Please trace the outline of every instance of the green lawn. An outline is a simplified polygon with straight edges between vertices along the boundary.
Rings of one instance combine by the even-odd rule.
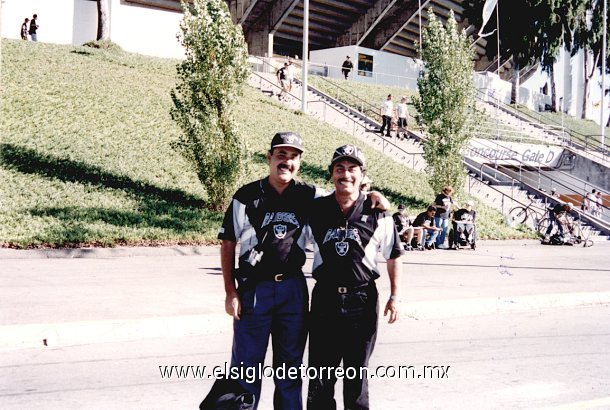
[[[214,243],[223,214],[205,211],[206,194],[191,168],[170,146],[180,132],[168,115],[171,104],[169,93],[176,81],[175,61],[80,47],[55,45],[2,39],[2,74],[0,139],[0,246],[25,247],[113,246],[118,245],[201,244]],[[291,130],[301,133],[307,141],[301,175],[305,181],[328,185],[326,168],[332,152],[339,145],[354,141],[346,134],[278,104],[255,90],[247,88],[239,101],[237,113],[242,133],[249,146],[249,152],[244,153],[250,163],[242,182],[265,176],[267,168],[264,156],[272,135],[279,130]],[[434,194],[422,175],[394,163],[375,151],[364,148],[370,160],[369,173],[376,187],[395,203],[406,202],[412,215],[419,212],[433,200]],[[510,238],[528,235],[504,226],[502,217],[496,212],[480,206],[479,238]]]

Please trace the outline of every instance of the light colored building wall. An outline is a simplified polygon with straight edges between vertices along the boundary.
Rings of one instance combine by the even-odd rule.
[[[39,26],[38,41],[60,44],[70,44],[79,45],[95,39],[97,31],[97,10],[95,1],[82,0],[2,0],[1,33],[3,38],[19,39],[21,24],[26,17],[31,18],[32,14],[37,13]],[[110,0],[110,24],[111,40],[120,46],[126,51],[159,57],[180,58],[184,55],[183,49],[176,38],[179,28],[182,13],[141,6],[119,0]]]
[[[347,46],[343,47],[311,51],[310,56],[311,63],[321,68],[323,72],[325,66],[329,76],[335,78],[342,78],[341,66],[346,57],[349,56],[353,63],[354,69],[350,76],[350,80],[359,82],[377,84],[383,84],[413,89],[417,87],[417,77],[420,69],[417,61],[411,58],[401,56],[381,51],[355,46]],[[373,70],[370,76],[366,75],[362,75],[358,73],[358,57],[360,53],[373,57]]]

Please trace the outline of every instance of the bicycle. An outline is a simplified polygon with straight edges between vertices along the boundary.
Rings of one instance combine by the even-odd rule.
[[[530,197],[530,204],[525,207],[523,206],[517,206],[510,209],[508,215],[512,221],[518,224],[525,224],[528,219],[532,219],[534,227],[538,226],[539,222],[544,216],[534,207],[535,203],[533,197]]]
[[[582,244],[583,247],[590,247],[594,245],[594,241],[590,239],[591,231],[583,228],[582,221],[578,215],[577,219],[567,215],[559,218],[560,222],[564,228],[564,234],[565,240],[564,244],[573,245],[578,245]],[[546,234],[546,230],[550,222],[549,216],[541,220],[538,226],[538,232],[544,235]]]

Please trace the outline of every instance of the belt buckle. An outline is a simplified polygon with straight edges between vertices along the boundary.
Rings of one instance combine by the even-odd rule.
[[[348,291],[347,287],[338,287],[337,290],[339,294],[346,294]]]
[[[274,281],[277,282],[282,282],[283,280],[283,278],[284,274],[276,274],[274,277]]]

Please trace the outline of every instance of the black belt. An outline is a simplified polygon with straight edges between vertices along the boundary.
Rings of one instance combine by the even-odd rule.
[[[266,281],[281,282],[287,279],[293,278],[299,276],[300,272],[289,272],[285,273],[279,273],[271,276],[265,275],[259,280],[261,281]]]
[[[326,291],[330,291],[335,292],[339,294],[346,294],[372,287],[375,285],[375,281],[371,281],[366,283],[358,285],[348,286],[342,286],[326,284],[320,284],[320,287]]]

